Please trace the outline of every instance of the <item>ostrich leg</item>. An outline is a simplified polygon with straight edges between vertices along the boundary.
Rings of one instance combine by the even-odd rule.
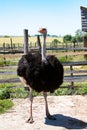
[[[54,116],[50,115],[48,107],[47,96],[47,92],[43,92],[43,95],[45,100],[45,104],[46,114],[47,118],[52,120],[56,120],[56,118]]]
[[[30,87],[30,115],[29,119],[25,122],[28,123],[33,123],[34,121],[33,122],[32,110],[32,106],[33,100],[32,89]]]

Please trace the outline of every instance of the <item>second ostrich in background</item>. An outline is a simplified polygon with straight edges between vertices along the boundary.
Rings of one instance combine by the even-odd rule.
[[[43,92],[43,95],[45,100],[46,116],[50,119],[55,119],[55,117],[51,115],[50,114],[48,107],[47,98],[47,92],[54,92],[63,82],[63,74],[64,72],[63,67],[59,60],[54,56],[52,55],[46,56],[46,40],[47,30],[44,28],[40,29],[39,32],[43,34],[43,41],[41,45],[41,54],[39,53],[34,54],[30,53],[27,54],[22,56],[22,57],[19,61],[18,66],[17,73],[20,78],[21,81],[28,87],[29,87],[30,91],[30,116],[27,122],[31,123],[33,122],[32,109],[32,105],[33,99],[32,90],[34,90],[38,92]]]

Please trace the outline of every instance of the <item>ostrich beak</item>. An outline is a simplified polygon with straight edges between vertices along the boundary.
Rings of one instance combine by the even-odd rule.
[[[43,34],[47,34],[47,29],[45,28],[40,28],[38,31],[38,32]]]

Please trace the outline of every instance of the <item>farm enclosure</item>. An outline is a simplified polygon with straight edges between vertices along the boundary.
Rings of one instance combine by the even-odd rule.
[[[85,56],[87,53],[87,51],[84,51],[83,45],[82,43],[78,44],[76,44],[76,48],[72,48],[74,47],[73,44],[69,43],[66,47],[66,44],[62,43],[62,39],[60,39],[61,42],[56,46],[49,46],[52,45],[52,40],[56,38],[54,37],[48,37],[47,42],[47,55],[51,54],[54,55],[64,64],[65,61],[66,63],[66,65],[64,65],[65,72],[64,75],[64,82],[68,82],[69,84],[71,81],[71,86],[74,85],[74,81],[78,82],[79,81],[83,82],[84,79],[85,83],[87,78],[86,76],[87,68],[87,63],[84,58],[84,54]],[[1,73],[0,80],[1,84],[5,83],[14,84],[13,86],[20,86],[21,85],[20,81],[17,76],[16,71],[18,62],[20,58],[23,54],[24,49],[23,44],[23,37],[19,37],[19,40],[14,40],[15,38],[14,36],[12,39],[8,38],[6,39],[9,39],[11,47],[9,49],[8,45],[7,47],[8,43],[5,44],[5,48],[3,50],[1,46],[0,66],[1,66],[0,69],[1,70],[0,73]],[[33,53],[35,50],[35,48],[38,52],[37,44],[34,43],[37,42],[37,37],[29,37],[29,49],[31,49]],[[71,65],[67,65],[70,63],[68,62],[77,62],[78,61],[80,65],[80,61],[81,62],[85,62],[85,66],[83,68],[83,65],[80,66],[74,70],[70,70],[72,69]],[[18,45],[17,41],[21,43],[20,44],[17,49],[16,47]],[[79,80],[77,77],[76,73],[82,77],[79,76]],[[75,67],[74,63],[72,63],[72,67],[74,65]],[[15,83],[19,82],[18,85],[17,84],[15,85]],[[65,85],[65,84],[62,86],[68,86],[67,84]],[[14,41],[15,42],[16,42],[14,47],[13,44],[14,46]],[[33,40],[32,44],[31,45],[31,41]],[[21,55],[19,52],[20,49]],[[75,73],[75,75],[72,74]],[[86,47],[85,49],[87,49]],[[2,70],[3,68],[3,72]],[[82,78],[83,80],[81,80]],[[67,67],[68,66],[68,69]],[[19,84],[20,82],[20,85]]]

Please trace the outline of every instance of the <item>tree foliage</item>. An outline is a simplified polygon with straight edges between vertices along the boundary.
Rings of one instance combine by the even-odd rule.
[[[52,42],[52,46],[55,47],[57,47],[58,43],[59,43],[61,42],[57,39],[54,39]]]
[[[75,34],[77,41],[78,42],[82,42],[83,40],[84,33],[79,29],[77,29],[75,33]]]
[[[72,36],[67,34],[67,36],[66,34],[63,38],[63,42],[67,43],[65,42],[71,42]]]
[[[54,39],[52,42],[55,44],[57,44],[61,42],[57,39]]]
[[[71,40],[73,42],[71,43],[76,43],[77,41],[76,36],[73,36]]]
[[[68,35],[68,34],[63,37],[63,42],[67,43],[71,42],[75,43],[78,42],[82,42],[83,40],[84,33],[79,29],[77,29],[75,33],[75,36]]]

